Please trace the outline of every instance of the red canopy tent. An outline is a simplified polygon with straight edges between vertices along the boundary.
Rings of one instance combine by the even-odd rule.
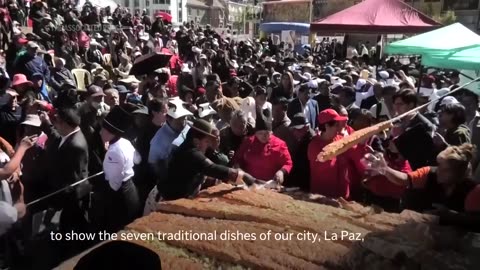
[[[312,23],[310,27],[310,32],[349,33],[361,33],[384,34],[407,33],[417,33],[426,32],[438,28],[441,24],[417,10],[403,1],[399,0],[365,0],[351,7]]]

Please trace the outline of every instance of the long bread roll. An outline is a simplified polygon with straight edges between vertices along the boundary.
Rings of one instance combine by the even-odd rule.
[[[362,129],[354,132],[348,136],[341,139],[337,141],[331,143],[324,147],[322,151],[318,154],[317,159],[318,161],[323,162],[328,161],[345,152],[357,144],[383,131],[392,127],[391,119],[380,123],[373,126]]]

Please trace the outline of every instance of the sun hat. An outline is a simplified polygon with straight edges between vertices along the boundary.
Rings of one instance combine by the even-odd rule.
[[[127,78],[119,80],[119,82],[126,83],[126,84],[135,83],[139,83],[140,81],[133,75],[129,75]]]
[[[192,123],[188,122],[188,125],[191,129],[196,131],[213,138],[217,139],[218,137],[212,134],[213,128],[213,126],[208,122],[202,119],[195,119]]]
[[[120,106],[116,106],[111,109],[111,110],[106,116],[103,121],[102,126],[104,128],[110,132],[114,134],[123,135],[126,131],[130,126],[132,118],[132,117],[133,116]]]
[[[28,84],[29,86],[33,86],[33,83],[31,81],[27,80],[26,76],[23,74],[15,74],[12,80],[12,87],[18,86],[24,84]]]
[[[187,116],[193,115],[191,112],[184,107],[184,101],[183,101],[178,97],[176,97],[168,100],[168,108],[167,115],[175,119],[176,119]]]
[[[201,118],[203,118],[209,115],[213,115],[217,113],[211,106],[210,103],[202,103],[204,104],[200,104],[198,110],[198,116]]]

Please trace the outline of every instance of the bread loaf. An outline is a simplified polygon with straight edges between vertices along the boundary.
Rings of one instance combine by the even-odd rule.
[[[331,143],[329,145],[325,146],[321,153],[316,158],[321,162],[328,161],[345,152],[359,143],[383,131],[392,127],[392,123],[389,121],[385,121],[370,127],[366,128],[356,131],[350,135],[339,140]]]

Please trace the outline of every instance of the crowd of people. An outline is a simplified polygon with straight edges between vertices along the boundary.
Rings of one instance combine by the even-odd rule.
[[[81,232],[116,231],[136,218],[151,212],[159,201],[193,197],[202,189],[223,182],[252,185],[272,180],[277,184],[327,196],[378,205],[389,211],[411,209],[439,214],[446,223],[478,230],[478,215],[480,208],[480,170],[476,148],[480,145],[479,97],[465,88],[448,95],[459,83],[459,71],[443,70],[421,76],[419,60],[411,57],[407,66],[395,58],[376,60],[368,50],[345,61],[346,48],[337,42],[317,41],[313,51],[307,45],[301,53],[282,43],[275,45],[271,39],[236,40],[229,29],[220,33],[208,26],[203,27],[191,22],[175,28],[160,16],[151,19],[145,12],[133,14],[121,7],[113,11],[94,7],[87,1],[80,12],[73,1],[40,1],[0,0],[2,16],[0,42],[0,178],[2,185],[0,196],[0,229],[5,265],[15,265],[21,269],[50,269],[64,259],[88,247],[92,242],[40,241],[50,232]],[[353,132],[405,113],[444,95],[441,99],[401,119],[392,129],[370,138],[330,161],[318,162],[317,156],[327,144],[347,137]],[[130,74],[136,59],[151,52],[172,55],[167,65],[144,74]],[[23,33],[21,28],[29,20],[32,24],[32,33]],[[63,191],[44,199],[36,200],[59,190]]]

